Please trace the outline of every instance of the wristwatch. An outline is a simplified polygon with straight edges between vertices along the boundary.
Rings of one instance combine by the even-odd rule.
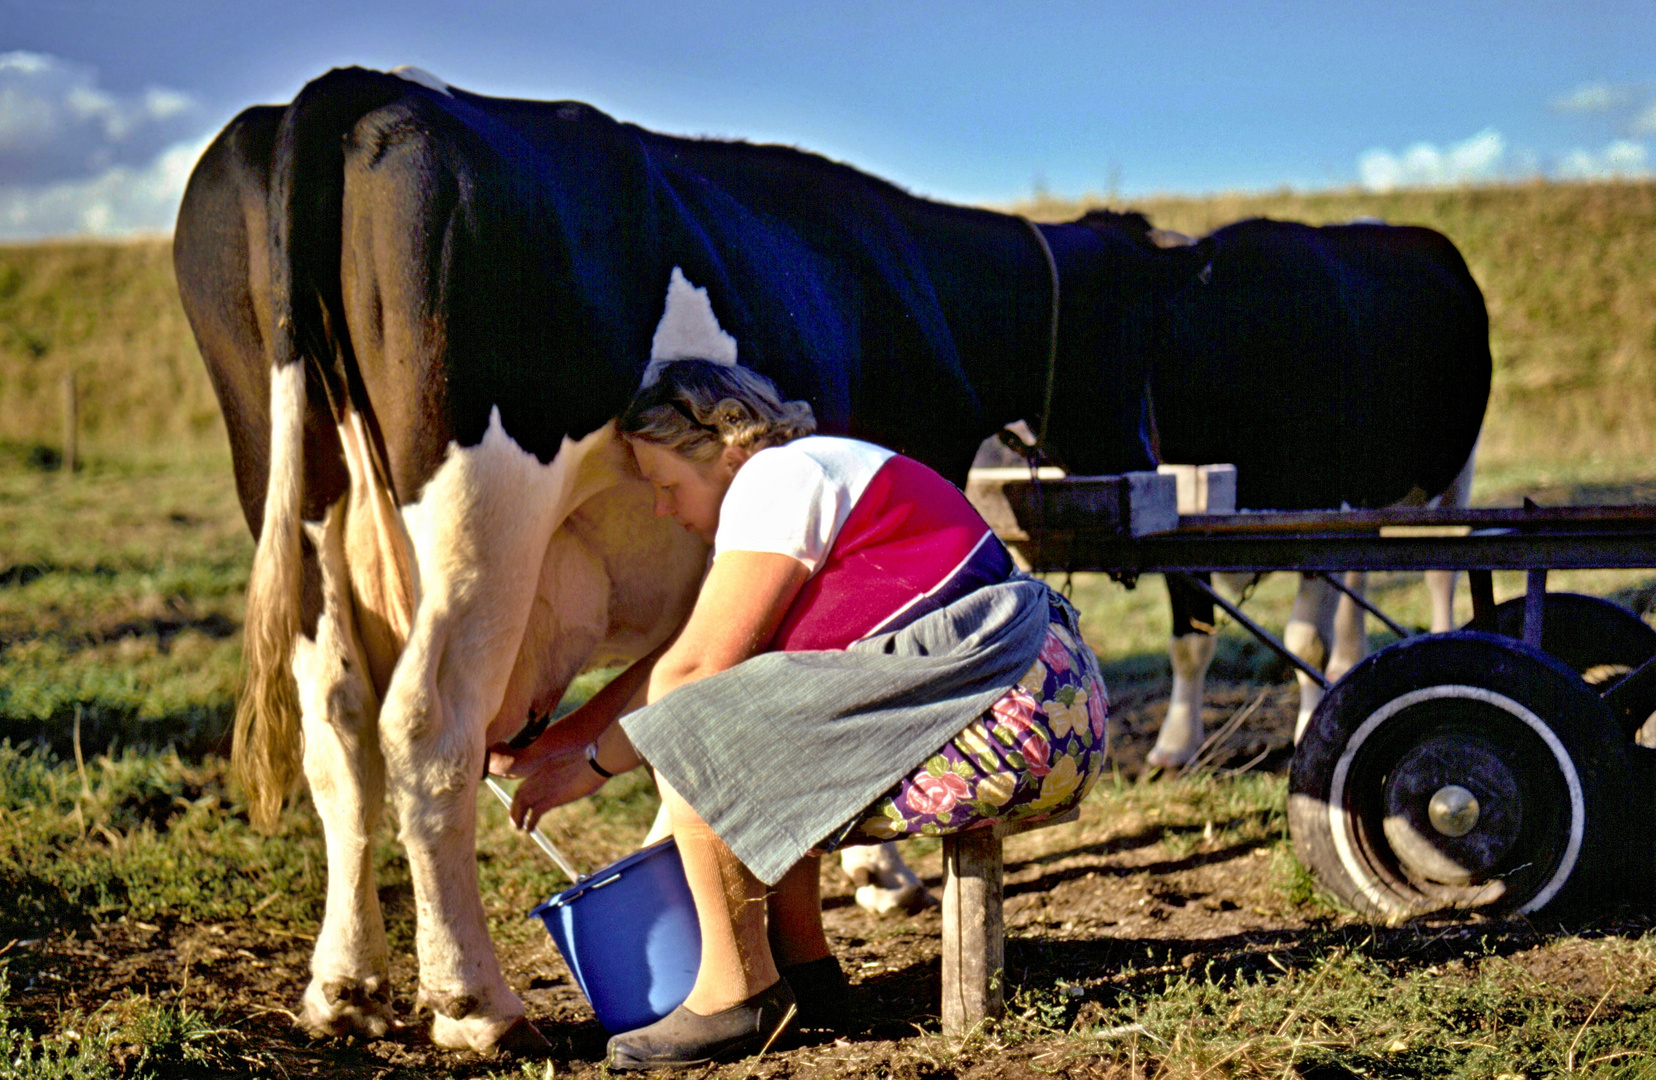
[[[604,779],[613,778],[616,774],[604,768],[597,760],[597,754],[596,741],[587,744],[585,753],[586,761],[594,772]]]

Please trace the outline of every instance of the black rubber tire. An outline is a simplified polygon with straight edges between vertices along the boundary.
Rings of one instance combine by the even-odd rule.
[[[1633,814],[1633,748],[1596,692],[1562,662],[1511,638],[1468,630],[1408,639],[1374,653],[1341,679],[1320,702],[1296,751],[1290,773],[1289,825],[1298,856],[1324,887],[1364,916],[1392,922],[1448,909],[1555,914],[1619,898],[1618,862],[1625,862],[1625,841]],[[1404,860],[1386,832],[1387,805],[1396,826],[1398,799],[1416,799],[1410,787],[1423,759],[1455,785],[1458,754],[1466,761],[1496,762],[1495,770],[1468,769],[1466,785],[1486,776],[1504,777],[1505,787],[1484,787],[1489,805],[1466,840],[1447,840],[1424,829],[1413,834],[1412,845],[1473,845],[1485,855],[1463,882],[1431,877],[1422,859]]]
[[[1544,601],[1541,649],[1575,671],[1600,693],[1656,654],[1656,631],[1630,610],[1607,599],[1569,592],[1549,592]],[[1518,597],[1499,604],[1496,608],[1497,632],[1508,637],[1522,639],[1525,597]]]

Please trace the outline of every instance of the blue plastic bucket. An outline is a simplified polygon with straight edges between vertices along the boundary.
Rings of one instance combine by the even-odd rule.
[[[687,998],[697,975],[701,945],[696,912],[676,846],[670,837],[597,871],[536,907],[530,914],[541,919],[602,1025],[612,1033],[629,1031],[663,1018]]]

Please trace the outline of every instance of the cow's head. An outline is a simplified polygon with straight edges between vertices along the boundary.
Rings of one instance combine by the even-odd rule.
[[[1212,260],[1215,243],[1210,239],[1192,240],[1154,229],[1142,214],[1094,211],[1075,222],[1096,234],[1097,242],[1084,268],[1086,284],[1096,295],[1087,309],[1071,314],[1074,305],[1066,304],[1066,317],[1089,320],[1087,354],[1078,358],[1072,349],[1054,391],[1048,439],[1071,473],[1093,475],[1151,468],[1155,466],[1155,423],[1149,391],[1151,374],[1171,303],[1184,289],[1201,286]]]

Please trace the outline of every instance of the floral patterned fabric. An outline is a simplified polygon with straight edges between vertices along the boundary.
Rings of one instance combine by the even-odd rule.
[[[1062,608],[1053,603],[1047,637],[1033,666],[1000,699],[818,850],[920,835],[946,835],[992,820],[1012,822],[1060,813],[1079,803],[1099,775],[1106,754],[1108,701],[1095,659]]]

